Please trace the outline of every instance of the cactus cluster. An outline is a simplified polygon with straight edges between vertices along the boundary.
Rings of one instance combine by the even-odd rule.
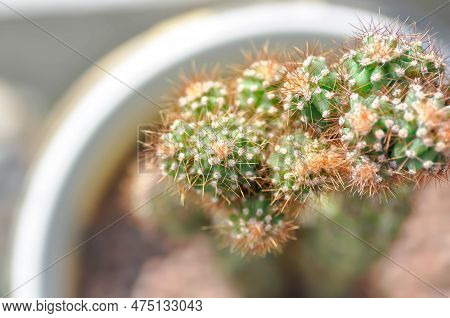
[[[355,93],[350,96],[350,109],[340,120],[342,134],[341,139],[349,150],[348,155],[353,158],[352,175],[352,183],[359,192],[375,192],[382,187],[387,188],[392,181],[402,182],[406,178],[415,178],[416,173],[432,175],[441,172],[447,164],[449,139],[449,109],[445,107],[444,94],[436,89],[418,84],[412,84],[403,91],[399,88],[394,88],[390,93],[373,94],[365,98]]]
[[[298,215],[311,197],[317,197],[326,192],[340,191],[370,196],[390,190],[397,184],[416,183],[424,177],[446,176],[450,158],[450,109],[448,105],[448,86],[444,62],[435,49],[424,40],[425,36],[420,34],[406,34],[389,26],[371,26],[354,40],[354,46],[344,46],[339,53],[322,55],[306,55],[300,59],[271,57],[253,60],[242,70],[220,80],[193,81],[185,86],[177,104],[171,107],[166,116],[166,126],[158,130],[159,140],[156,145],[155,158],[162,172],[176,183],[182,195],[193,193],[209,204],[214,227],[226,243],[241,253],[263,255],[269,252],[280,250],[283,243],[295,237],[294,233],[299,221]]]

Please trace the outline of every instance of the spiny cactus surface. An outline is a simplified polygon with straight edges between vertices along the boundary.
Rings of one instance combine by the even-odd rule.
[[[235,103],[238,107],[240,109],[249,113],[255,113],[273,117],[280,114],[280,110],[278,107],[280,99],[279,93],[277,87],[282,76],[283,68],[277,61],[271,60],[261,60],[253,63],[248,68],[243,71],[241,77],[238,77],[236,81],[236,99]]]
[[[341,148],[322,140],[311,138],[308,133],[298,133],[294,134],[283,135],[275,147],[267,162],[271,171],[271,179],[272,185],[276,191],[276,195],[287,201],[293,200],[302,202],[306,200],[308,196],[326,189],[335,189],[340,181],[340,174],[346,167],[345,163],[346,159],[345,155]]]
[[[203,82],[194,82],[187,86],[185,90],[185,95],[179,98],[178,100],[182,117],[188,119],[201,120],[209,117],[215,114],[221,113],[227,110],[228,106],[227,101],[227,88],[224,83],[216,81],[205,81]]]
[[[294,118],[314,129],[321,129],[331,123],[330,119],[335,115],[339,102],[335,93],[338,84],[337,79],[338,73],[334,70],[330,70],[323,55],[318,57],[310,55],[302,62],[297,65],[287,72],[280,89],[283,97],[283,106],[284,110],[292,114]]]
[[[390,29],[385,27],[380,30],[376,30],[369,32],[358,39],[359,43],[356,48],[350,49],[342,56],[341,63],[346,72],[349,88],[354,91],[363,95],[367,95],[381,89],[396,83],[408,81],[415,78],[423,79],[427,79],[439,76],[442,71],[443,65],[442,59],[438,56],[434,50],[426,50],[422,41],[423,35],[409,35],[397,33]]]

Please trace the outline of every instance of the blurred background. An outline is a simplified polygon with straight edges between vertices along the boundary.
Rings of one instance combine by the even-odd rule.
[[[36,157],[42,138],[58,100],[76,79],[91,66],[88,62],[34,26],[24,16],[33,20],[93,60],[97,60],[125,41],[164,20],[187,11],[205,7],[220,8],[249,4],[258,1],[190,0],[95,0],[0,0],[0,7],[0,192],[0,290],[2,294],[7,291],[6,283],[7,279],[6,261],[10,251],[10,238],[15,211],[24,189],[26,173]],[[279,282],[301,274],[293,273],[291,260],[270,259],[244,263],[234,258],[227,258],[221,262],[225,269],[219,274],[213,265],[208,268],[208,260],[220,259],[221,255],[212,257],[213,249],[201,234],[179,248],[179,253],[161,252],[165,257],[151,258],[151,254],[129,256],[130,263],[121,265],[126,271],[113,287],[106,279],[92,283],[82,283],[80,295],[93,296],[103,295],[109,289],[109,296],[146,295],[146,286],[162,284],[159,290],[153,286],[153,293],[166,287],[155,276],[172,278],[170,265],[182,260],[193,266],[204,266],[203,272],[210,276],[216,289],[211,291],[204,286],[194,287],[209,295],[267,295],[299,295],[319,284],[314,284],[303,278],[306,287],[301,290],[286,290],[286,286],[258,286],[253,290],[243,290],[229,284],[223,273],[238,272],[241,277],[249,277],[249,267],[254,267],[256,262],[263,276],[268,274],[279,278]],[[363,9],[402,19],[419,20],[447,1],[441,0],[337,0],[328,2]],[[445,52],[449,42],[450,6],[446,6],[422,21],[419,27],[431,26]],[[95,276],[108,276],[104,270],[112,260],[106,258],[98,263],[86,261],[85,280],[89,282]],[[306,295],[345,295],[350,293],[336,281],[335,290],[315,290]],[[155,248],[149,245],[157,237],[148,237],[141,240],[142,248]],[[101,249],[109,251],[107,245],[98,247],[93,247],[85,253],[94,255]],[[137,235],[132,223],[123,229],[128,235]],[[110,221],[114,214],[93,226],[93,230]],[[394,280],[401,274],[391,273],[388,280]],[[351,295],[367,295],[359,290]],[[352,290],[358,290],[358,284],[353,284]],[[320,238],[325,232],[313,234]],[[303,277],[311,277],[306,272],[302,272]],[[308,251],[303,250],[304,257],[308,257]],[[168,242],[166,247],[169,251],[172,245]],[[350,243],[344,242],[342,246],[348,247]],[[449,195],[447,190],[441,196]],[[443,266],[450,266],[443,260]],[[377,271],[383,271],[383,264]],[[126,241],[121,238],[116,239],[121,242]],[[321,238],[313,242],[321,242]],[[293,275],[281,274],[288,272]]]

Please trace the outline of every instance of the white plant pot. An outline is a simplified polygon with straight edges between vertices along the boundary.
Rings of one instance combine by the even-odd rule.
[[[358,19],[381,18],[376,14],[328,4],[290,3],[261,4],[224,10],[218,12],[206,10],[191,13],[162,24],[133,39],[97,63],[109,72],[111,76],[94,66],[88,71],[60,102],[64,115],[54,127],[53,132],[43,148],[31,172],[24,197],[17,216],[10,263],[10,288],[14,297],[51,297],[76,296],[78,276],[79,244],[83,242],[85,227],[115,172],[122,167],[123,160],[135,145],[137,126],[159,115],[157,107],[146,101],[123,83],[138,90],[154,100],[160,100],[162,92],[168,92],[170,83],[166,79],[176,79],[181,68],[189,70],[191,61],[195,60],[197,64],[232,63],[242,61],[241,49],[269,41],[274,45],[301,46],[307,41],[322,41],[341,40],[355,31],[350,24],[358,24]]]

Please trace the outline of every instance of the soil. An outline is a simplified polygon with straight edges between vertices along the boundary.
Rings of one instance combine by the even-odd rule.
[[[156,218],[145,217],[145,211],[136,211],[123,219],[91,241],[85,246],[83,251],[81,280],[79,288],[80,297],[239,297],[238,293],[229,283],[217,265],[213,245],[209,237],[204,234],[198,234],[188,237],[173,234],[169,235],[162,229]],[[123,189],[129,185],[129,174],[118,178],[117,186],[112,190],[101,205],[86,235],[90,237],[125,215],[130,209],[130,196],[128,192],[124,194]],[[147,193],[137,193],[137,200]],[[141,180],[136,180],[145,189]]]

